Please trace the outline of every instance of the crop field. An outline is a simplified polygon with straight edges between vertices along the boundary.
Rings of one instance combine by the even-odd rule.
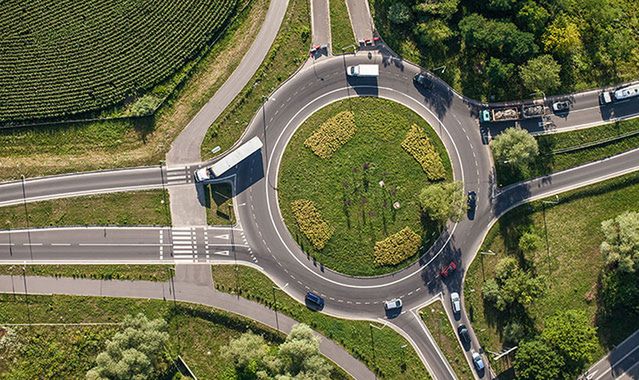
[[[132,1],[118,0],[107,2],[92,0],[78,2],[70,0],[33,1],[27,2],[11,0],[3,3],[0,15],[0,116],[0,122],[66,117],[80,113],[98,110],[133,99],[170,76],[200,54],[203,48],[214,39],[236,10],[237,0]]]

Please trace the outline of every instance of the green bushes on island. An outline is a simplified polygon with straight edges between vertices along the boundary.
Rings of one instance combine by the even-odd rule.
[[[320,212],[313,201],[301,199],[291,202],[291,208],[296,221],[302,233],[306,236],[316,249],[322,249],[330,239],[334,232],[334,230],[323,218]]]
[[[421,245],[421,237],[410,228],[406,227],[398,232],[389,236],[383,240],[377,242],[374,248],[375,260],[375,264],[380,266],[387,265],[395,265],[400,263],[415,254]]]
[[[330,158],[340,147],[348,142],[354,135],[357,129],[356,127],[353,113],[349,111],[343,111],[332,117],[326,121],[309,137],[305,140],[304,145],[310,149],[318,156],[325,159]]]
[[[402,148],[418,161],[430,181],[435,181],[443,179],[446,177],[446,173],[440,157],[424,130],[417,125],[413,124],[402,143]]]

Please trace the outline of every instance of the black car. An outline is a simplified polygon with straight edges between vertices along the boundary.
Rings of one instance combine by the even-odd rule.
[[[432,82],[427,75],[423,73],[418,73],[420,74],[415,75],[414,80],[413,78],[415,84],[421,86],[425,88],[431,89],[433,86]]]
[[[476,207],[476,192],[474,191],[469,191],[468,194],[467,206],[469,211],[474,211]]]
[[[462,324],[458,326],[458,334],[462,343],[463,346],[465,347],[470,344],[470,338],[469,333],[467,327],[463,324]]]
[[[308,307],[312,309],[318,310],[322,310],[324,306],[324,300],[322,297],[315,293],[310,291],[306,293],[305,302],[307,306]]]

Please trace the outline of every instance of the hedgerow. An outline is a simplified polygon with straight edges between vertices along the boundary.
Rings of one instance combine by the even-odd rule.
[[[326,244],[330,239],[334,232],[334,230],[323,218],[315,205],[315,203],[309,200],[302,199],[291,202],[291,206],[292,212],[296,220],[298,226],[301,231],[309,240],[316,249],[323,249]]]
[[[353,113],[349,111],[343,111],[332,117],[326,121],[309,137],[305,140],[304,145],[310,149],[318,156],[325,159],[330,158],[340,147],[348,142],[354,135],[356,131],[356,127]]]
[[[3,3],[0,17],[0,121],[8,121],[69,116],[75,114],[98,110],[133,99],[171,76],[199,55],[202,51],[218,34],[235,11],[237,0],[182,0],[129,1],[123,0],[106,1],[95,0],[75,1],[71,0],[23,1],[11,0]]]
[[[412,156],[418,161],[426,174],[429,180],[434,181],[444,179],[446,174],[442,161],[434,146],[429,139],[424,131],[418,125],[412,125],[410,129],[402,143],[402,147]]]
[[[410,228],[406,226],[405,228],[396,233],[389,236],[383,240],[376,242],[374,249],[374,261],[377,266],[389,265],[395,265],[414,255],[421,245],[421,237]]]

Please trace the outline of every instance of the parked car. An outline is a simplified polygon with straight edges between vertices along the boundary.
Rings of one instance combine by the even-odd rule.
[[[440,275],[445,278],[449,276],[449,274],[450,274],[456,270],[457,266],[456,262],[453,259],[449,264],[443,267],[440,271]]]
[[[552,106],[553,111],[558,112],[565,112],[569,110],[571,104],[570,101],[564,100],[566,101],[558,101],[553,103]]]
[[[462,324],[458,326],[458,334],[462,343],[462,345],[466,346],[466,345],[470,344],[470,338],[469,333],[467,327],[463,324]]]
[[[433,85],[432,81],[429,79],[427,75],[423,73],[418,73],[420,74],[415,75],[414,79],[413,79],[415,84],[421,86],[425,88],[432,89]]]
[[[461,310],[461,302],[459,294],[457,292],[453,292],[450,296],[451,297],[451,301],[453,312],[454,313],[456,314],[460,312]]]
[[[396,310],[397,309],[401,309],[402,307],[402,300],[397,298],[387,301],[384,302],[384,307],[386,311]]]
[[[477,371],[480,372],[484,370],[485,366],[483,360],[479,354],[479,353],[476,352],[474,350],[472,353],[472,357],[473,363]]]
[[[319,310],[323,309],[324,305],[325,302],[323,298],[317,294],[310,291],[306,293],[305,301],[307,306],[313,309]]]

